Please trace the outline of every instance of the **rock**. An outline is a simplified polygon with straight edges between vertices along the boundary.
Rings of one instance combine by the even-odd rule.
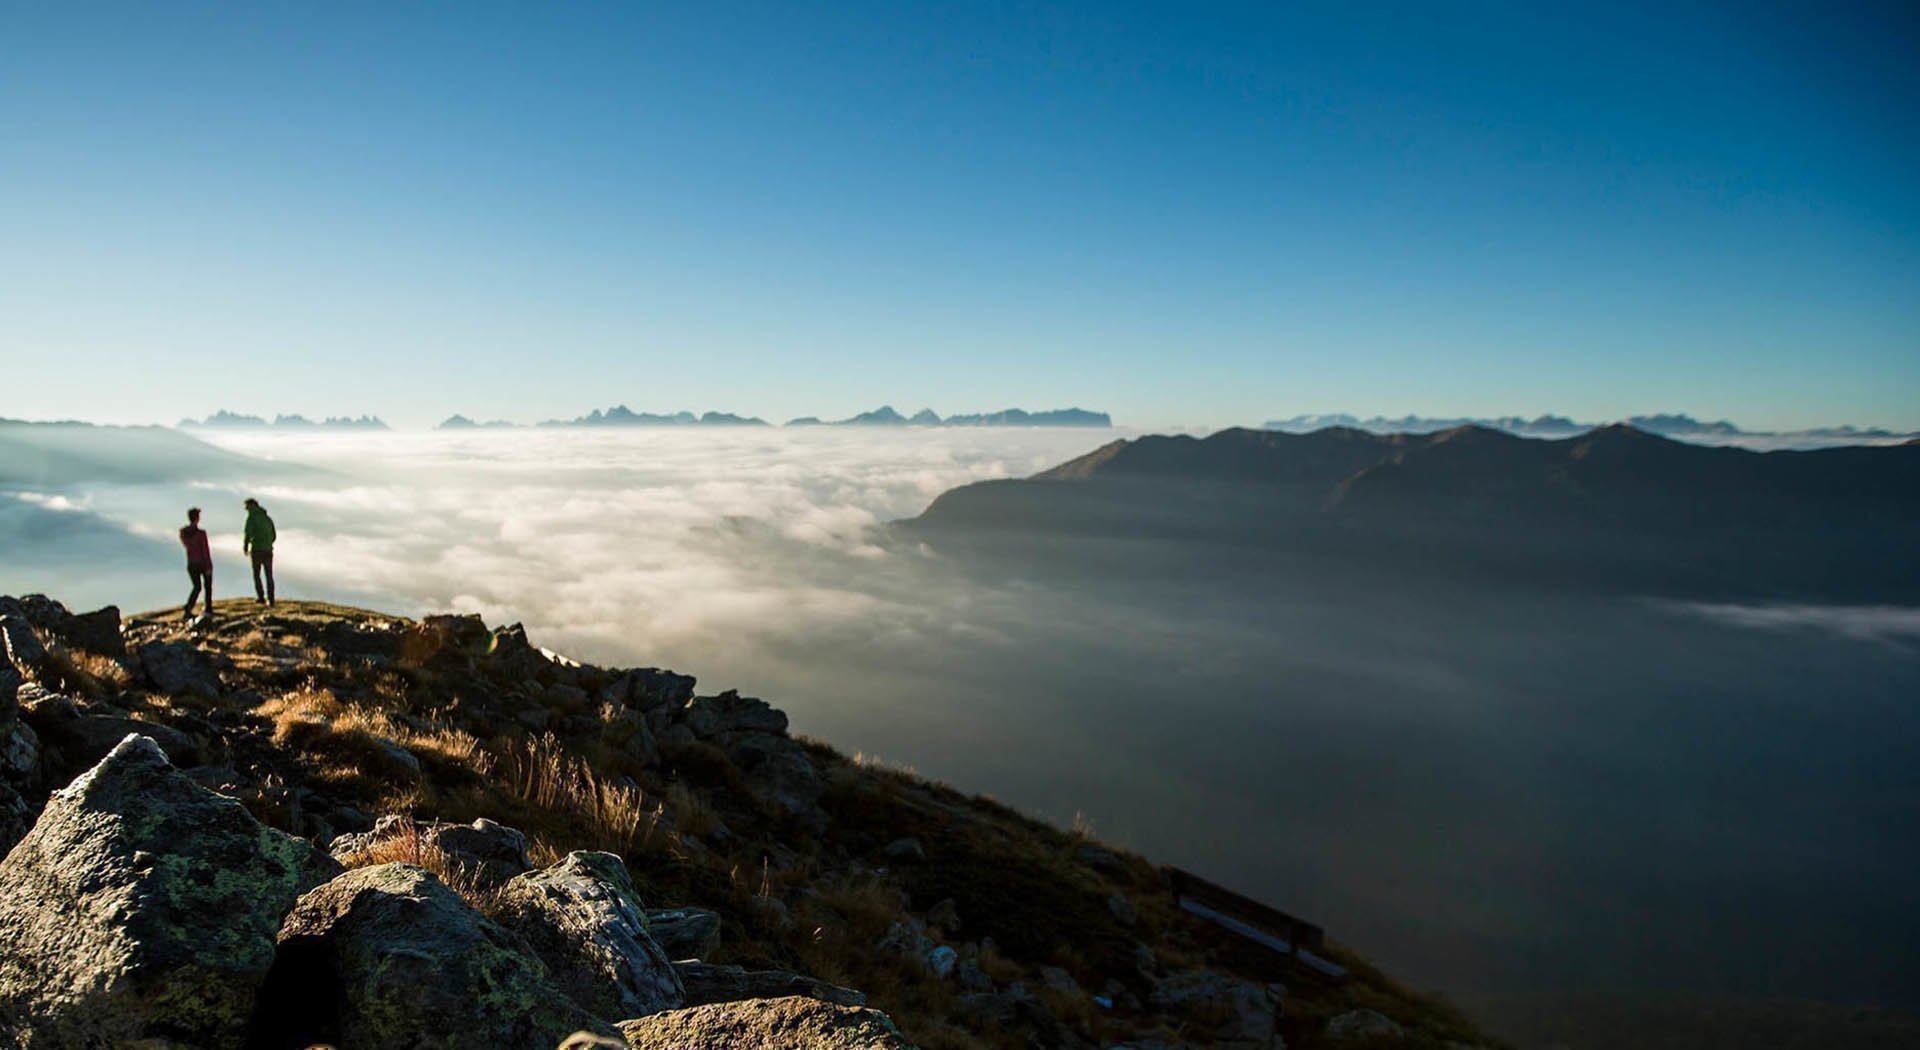
[[[1056,966],[1042,966],[1039,971],[1042,984],[1055,991],[1076,995],[1082,994],[1082,989],[1080,985],[1066,969]]]
[[[43,630],[51,630],[71,613],[63,604],[43,594],[30,594],[17,598],[0,596],[0,616],[7,615],[17,616],[27,621],[31,626]]]
[[[864,1006],[867,1000],[863,993],[787,971],[771,970],[748,970],[742,967],[695,962],[675,962],[674,968],[681,980],[689,1006],[744,1000],[801,996],[846,1006]]]
[[[373,755],[377,757],[378,773],[391,779],[406,781],[415,781],[422,775],[422,766],[417,756],[396,742],[381,736],[368,734],[367,738],[372,744]]]
[[[557,1050],[630,1050],[628,1043],[622,1038],[618,1039],[582,1031],[574,1033],[561,1043]]]
[[[352,870],[302,896],[279,932],[279,954],[262,995],[260,1046],[305,1046],[318,1041],[348,1047],[407,1047],[416,1050],[454,1050],[481,1046],[506,1050],[548,1050],[577,1031],[611,1037],[615,1032],[567,998],[521,939],[483,916],[422,867],[394,863]]]
[[[420,622],[424,632],[432,636],[433,642],[441,646],[451,646],[477,653],[484,651],[491,637],[491,633],[481,617],[476,614],[454,615],[450,614],[429,615]]]
[[[1129,871],[1126,863],[1117,853],[1105,847],[1093,844],[1084,844],[1076,849],[1074,855],[1076,861],[1101,873],[1111,875],[1125,875]]]
[[[88,613],[67,615],[51,628],[52,632],[68,644],[82,650],[115,659],[126,659],[127,652],[122,631],[121,614],[117,606],[110,605]]]
[[[543,700],[547,707],[555,711],[567,714],[579,714],[587,710],[591,701],[587,693],[576,686],[568,684],[557,684],[546,687]]]
[[[1276,1037],[1275,1029],[1279,1003],[1266,985],[1202,969],[1173,973],[1156,984],[1150,998],[1152,1006],[1214,1022],[1215,1045],[1230,1050],[1249,1050],[1272,1047]]]
[[[870,1009],[838,1005],[806,997],[792,996],[699,1006],[621,1022],[620,1027],[632,1050],[881,1050],[912,1050],[912,1046],[884,1014]]]
[[[628,670],[602,690],[601,699],[606,702],[627,705],[646,714],[661,709],[670,714],[684,707],[693,697],[696,681],[694,677],[654,668]]]
[[[39,1047],[124,1046],[157,1036],[218,1050],[240,1047],[260,988],[275,958],[274,934],[299,894],[338,870],[305,842],[259,824],[239,802],[208,792],[173,769],[152,739],[130,735],[91,770],[51,797],[31,831],[0,864],[0,1044]]]
[[[704,960],[718,948],[721,934],[721,918],[716,912],[697,908],[650,910],[646,912],[647,926],[655,941],[671,960]]]
[[[518,623],[493,631],[487,649],[487,662],[497,674],[514,679],[542,679],[551,673],[554,665],[548,658],[528,641],[524,627]]]
[[[602,738],[644,766],[659,765],[660,758],[657,741],[644,716],[637,709],[622,706],[604,713],[602,725]]]
[[[957,933],[962,927],[962,921],[954,898],[944,898],[928,911],[926,917],[928,924],[938,927],[947,934]]]
[[[190,762],[196,750],[192,737],[174,728],[114,712],[118,709],[81,708],[68,697],[50,697],[37,703],[25,713],[25,720],[38,735],[41,746],[57,750],[62,761],[55,772],[70,775],[96,763],[130,734],[145,736],[155,742],[170,761],[184,765]]]
[[[787,732],[788,720],[785,714],[759,699],[742,697],[733,689],[716,696],[693,698],[679,714],[680,721],[699,738],[705,739],[724,733],[762,733],[783,735]]]
[[[633,1018],[685,1005],[687,995],[669,957],[649,934],[645,914],[622,860],[607,852],[574,852],[550,868],[518,875],[500,887],[496,918],[526,939],[562,989],[578,1004],[600,1017]]]
[[[817,831],[825,828],[828,816],[819,808],[819,801],[826,789],[824,778],[803,745],[783,735],[754,731],[728,734],[725,738],[737,763],[750,780],[781,808]]]
[[[950,946],[942,945],[932,949],[925,958],[925,964],[929,972],[937,978],[944,979],[952,975],[958,962],[958,951]]]
[[[1328,1038],[1339,1041],[1381,1040],[1396,1040],[1405,1038],[1405,1031],[1402,1026],[1379,1012],[1371,1009],[1356,1009],[1339,1015],[1329,1020],[1326,1030]]]
[[[529,842],[521,831],[484,818],[465,825],[435,821],[415,821],[406,816],[388,815],[378,819],[370,831],[339,836],[329,849],[335,859],[342,860],[370,849],[385,840],[398,836],[417,835],[423,847],[437,849],[462,867],[464,873],[483,885],[499,884],[533,868],[528,856]]]
[[[50,668],[48,655],[32,626],[23,615],[0,616],[0,652],[24,680],[42,680],[48,675]]]
[[[0,779],[17,783],[25,782],[36,768],[40,755],[40,743],[37,735],[29,724],[15,720],[0,729]]]
[[[918,863],[926,861],[926,853],[919,839],[911,837],[895,839],[884,847],[883,854],[890,860],[900,863]]]
[[[1109,896],[1106,903],[1109,911],[1115,919],[1125,926],[1132,927],[1138,920],[1137,910],[1130,900],[1122,894],[1116,893]]]
[[[876,949],[883,952],[924,960],[936,944],[925,934],[920,922],[911,918],[894,922],[876,944]]]
[[[960,961],[955,971],[956,982],[964,989],[975,992],[992,990],[994,986],[991,976],[987,974],[974,958],[965,958]]]
[[[139,650],[140,663],[149,680],[161,691],[173,696],[197,696],[207,699],[217,698],[219,689],[219,679],[209,658],[190,642],[150,643]]]
[[[521,708],[515,712],[515,719],[529,729],[537,733],[546,729],[551,719],[551,712],[544,708],[531,706]]]

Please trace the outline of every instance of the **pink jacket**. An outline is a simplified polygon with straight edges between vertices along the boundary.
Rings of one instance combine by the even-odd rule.
[[[179,532],[180,539],[187,552],[187,563],[189,567],[212,569],[212,561],[207,533],[203,529],[190,525],[181,528]]]

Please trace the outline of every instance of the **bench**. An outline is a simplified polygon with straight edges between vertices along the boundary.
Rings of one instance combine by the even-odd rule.
[[[1346,968],[1316,953],[1324,948],[1324,931],[1321,927],[1225,888],[1184,870],[1170,867],[1165,871],[1177,907],[1252,942],[1268,948],[1325,976],[1340,979],[1347,975]]]

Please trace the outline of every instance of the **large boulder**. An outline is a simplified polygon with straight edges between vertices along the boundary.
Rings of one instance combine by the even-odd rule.
[[[117,659],[124,659],[127,654],[122,629],[121,615],[118,607],[110,605],[89,613],[65,615],[51,628],[52,632],[69,645],[92,653]]]
[[[859,1050],[912,1050],[912,1046],[884,1014],[867,1008],[842,1006],[799,996],[715,1004],[677,1010],[621,1022],[620,1027],[632,1050]]]
[[[716,696],[694,697],[678,714],[679,721],[698,738],[705,739],[724,733],[749,733],[786,734],[788,727],[787,715],[760,699],[741,696],[733,689]]]
[[[629,669],[602,689],[600,699],[606,703],[627,706],[646,713],[661,709],[676,711],[683,707],[692,699],[696,681],[694,677],[655,668]]]
[[[347,1047],[405,1047],[414,1050],[550,1050],[573,1033],[616,1034],[564,995],[522,939],[481,915],[424,868],[395,862],[352,870],[302,896],[279,932],[280,952],[263,993],[256,1045],[297,1046],[324,1043]]]
[[[236,801],[207,791],[171,767],[158,745],[146,737],[128,736],[87,773],[51,796],[33,829],[0,863],[0,1044],[31,1050],[128,1046],[152,1036],[217,1050],[240,1047],[262,983],[275,959],[275,931],[300,894],[336,870],[306,842],[261,825]]]
[[[810,977],[780,970],[749,970],[739,966],[684,961],[673,964],[685,989],[685,1002],[697,1005],[747,1000],[802,996],[844,1006],[864,1006],[868,1002],[864,993]]]
[[[649,935],[645,912],[622,861],[610,853],[576,851],[548,869],[523,874],[501,886],[495,914],[504,925],[523,936],[550,969],[561,988],[579,1004],[600,1017],[633,1018],[683,1006],[686,993],[669,957]]]
[[[139,650],[140,663],[148,678],[158,690],[173,696],[195,696],[213,700],[219,693],[219,679],[211,660],[196,646],[189,642],[150,643]]]
[[[417,820],[401,815],[380,816],[370,831],[339,836],[329,845],[332,856],[343,863],[398,839],[409,839],[409,849],[437,852],[476,882],[486,886],[500,883],[533,869],[528,854],[530,843],[521,831],[482,817],[469,824]]]

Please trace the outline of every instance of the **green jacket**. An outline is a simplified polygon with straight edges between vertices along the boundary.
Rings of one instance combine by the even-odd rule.
[[[277,535],[273,521],[264,509],[257,507],[249,510],[243,533],[243,551],[253,551],[268,552],[272,550]]]

